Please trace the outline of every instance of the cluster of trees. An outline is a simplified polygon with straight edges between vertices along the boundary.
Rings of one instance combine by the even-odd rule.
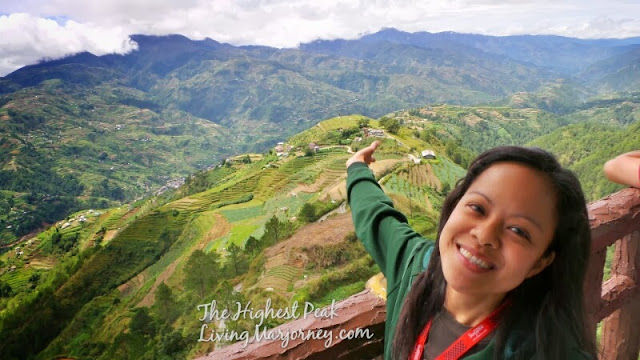
[[[387,131],[393,134],[397,134],[400,128],[400,124],[398,120],[397,119],[384,116],[379,121],[380,125],[384,127]]]
[[[68,234],[62,235],[56,226],[56,231],[52,234],[51,238],[52,250],[54,252],[65,253],[71,250],[77,242],[79,238],[79,233],[75,232]]]
[[[276,216],[272,216],[265,224],[265,231],[260,239],[250,236],[245,243],[244,249],[246,253],[250,254],[252,258],[254,257],[268,247],[273,245],[287,238],[294,233],[296,229],[294,224],[287,221],[282,221]]]
[[[476,156],[473,152],[466,148],[462,146],[460,140],[449,139],[445,141],[445,152],[448,157],[463,168],[466,169],[470,164]]]
[[[111,183],[108,179],[104,179],[97,184],[92,190],[91,195],[95,197],[102,197],[115,200],[122,201],[126,198],[125,192],[122,187],[112,182]]]
[[[184,283],[187,288],[197,293],[201,299],[204,297],[208,290],[215,287],[223,275],[222,271],[220,255],[215,251],[207,253],[201,250],[195,250],[190,256],[185,267],[185,278]]]
[[[0,209],[5,210],[1,212],[0,220],[5,221],[11,220],[13,226],[11,232],[17,237],[24,235],[42,226],[43,222],[52,223],[64,217],[81,206],[75,198],[83,193],[84,187],[73,173],[59,174],[53,167],[53,163],[51,158],[39,152],[30,143],[25,143],[19,149],[19,153],[14,158],[17,170],[0,170],[0,189],[22,193],[20,202],[24,204],[24,210],[29,209],[28,214],[20,214],[10,219],[8,215],[10,210],[19,201],[10,195],[0,195]],[[10,156],[5,153],[0,153],[0,156]],[[0,142],[4,143],[6,141],[3,137]]]
[[[13,130],[17,131],[26,132],[37,128],[45,123],[46,119],[42,116],[25,113],[16,111],[12,109],[7,109],[7,113],[11,119],[11,120],[8,124],[13,127]]]
[[[12,287],[8,283],[1,280],[0,281],[0,298],[11,297],[13,293]]]
[[[306,202],[301,208],[298,214],[298,218],[302,221],[306,223],[310,223],[315,221],[330,211],[338,207],[341,204],[336,203],[326,202],[314,202],[316,203]]]

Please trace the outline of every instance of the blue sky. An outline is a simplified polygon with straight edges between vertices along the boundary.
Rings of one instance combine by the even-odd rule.
[[[393,27],[410,32],[423,31],[435,32],[450,31],[496,35],[529,34],[552,34],[584,38],[600,38],[640,36],[640,0],[512,0],[507,3],[501,0],[273,0],[107,0],[99,1],[77,0],[2,0],[0,7],[0,76],[45,57],[55,58],[82,51],[89,51],[98,55],[134,51],[137,45],[128,39],[130,34],[161,34],[178,33],[194,39],[210,38],[237,45],[256,44],[280,47],[293,47],[316,39],[353,38],[387,27]]]

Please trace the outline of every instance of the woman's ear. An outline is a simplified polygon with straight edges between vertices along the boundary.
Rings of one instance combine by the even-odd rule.
[[[536,275],[542,271],[554,261],[555,257],[555,251],[552,251],[551,253],[539,259],[532,269],[529,272],[526,277],[526,278],[530,278]]]

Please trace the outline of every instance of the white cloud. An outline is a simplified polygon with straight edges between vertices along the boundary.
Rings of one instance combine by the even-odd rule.
[[[110,53],[125,53],[137,49],[137,44],[130,39],[126,30],[122,27],[109,28],[79,23],[69,20],[63,25],[59,25],[56,21],[42,18],[23,13],[16,13],[9,15],[0,16],[0,43],[0,51],[2,55],[0,62],[0,74],[5,74],[22,66],[34,63],[43,58],[57,58],[84,51],[88,51],[98,55]]]
[[[13,15],[0,17],[0,52],[4,55],[0,62],[0,75],[43,57],[58,57],[70,53],[85,50],[98,54],[129,51],[134,47],[126,35],[139,33],[161,35],[177,32],[193,39],[209,38],[238,45],[255,44],[283,47],[293,47],[316,39],[355,38],[364,33],[374,32],[383,27],[394,27],[408,31],[453,31],[500,35],[523,34],[554,34],[587,38],[640,36],[640,2],[627,0],[517,0],[506,2],[499,0],[268,0],[118,0],[98,1],[76,0],[4,0],[0,12]],[[46,18],[73,19],[59,24]]]

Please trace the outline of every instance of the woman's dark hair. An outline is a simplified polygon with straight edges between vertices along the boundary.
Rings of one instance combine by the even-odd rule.
[[[583,302],[583,283],[589,259],[591,238],[585,199],[579,181],[572,172],[563,168],[552,154],[539,148],[505,146],[491,149],[478,156],[471,164],[465,177],[460,180],[444,201],[441,212],[436,241],[427,269],[417,276],[405,300],[396,326],[392,353],[394,359],[407,360],[420,333],[428,321],[443,309],[446,281],[443,274],[438,243],[442,231],[449,217],[461,198],[479,175],[493,164],[501,162],[514,162],[528,166],[546,175],[555,188],[557,202],[556,206],[557,226],[553,238],[545,255],[555,252],[555,260],[539,274],[527,279],[510,293],[511,305],[505,312],[495,335],[495,359],[503,359],[507,347],[517,352],[512,357],[518,359],[529,359],[533,357],[546,360],[567,359],[570,345],[596,358],[596,348],[593,334],[587,334]]]

